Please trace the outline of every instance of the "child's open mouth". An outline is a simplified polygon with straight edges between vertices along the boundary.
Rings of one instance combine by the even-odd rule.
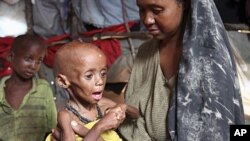
[[[92,94],[92,98],[93,98],[98,101],[102,98],[102,92],[95,92],[93,93]]]

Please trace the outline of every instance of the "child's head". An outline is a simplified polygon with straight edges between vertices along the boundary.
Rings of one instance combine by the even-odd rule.
[[[65,45],[59,49],[56,53],[54,63],[54,71],[56,79],[57,84],[62,87],[67,89],[70,93],[70,97],[76,100],[86,103],[97,103],[102,97],[102,96],[106,81],[107,67],[107,61],[105,56],[103,52],[99,48],[92,44],[88,43],[82,43],[78,41],[74,41]]]
[[[39,70],[42,62],[45,56],[46,52],[46,47],[43,41],[38,37],[34,35],[30,35],[26,34],[25,35],[21,35],[15,38],[13,42],[12,47],[9,54],[9,60],[11,63],[13,69],[13,73],[22,79],[29,79],[33,77]]]

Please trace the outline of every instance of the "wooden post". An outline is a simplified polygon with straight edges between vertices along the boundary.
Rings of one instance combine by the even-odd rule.
[[[27,24],[28,29],[27,33],[30,34],[34,34],[33,29],[33,16],[32,18],[33,14],[31,13],[33,13],[32,9],[32,5],[31,0],[25,0],[25,16]]]

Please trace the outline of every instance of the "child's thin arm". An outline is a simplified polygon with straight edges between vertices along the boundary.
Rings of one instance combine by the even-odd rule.
[[[118,104],[117,106],[110,108],[110,109],[99,122],[95,124],[93,128],[89,130],[88,134],[85,136],[84,141],[93,141],[98,139],[97,137],[101,135],[104,132],[108,130],[112,130],[117,128],[123,121],[125,118],[125,113],[126,105],[124,104]]]
[[[136,108],[130,105],[124,103],[121,103],[116,105],[117,106],[123,107],[123,109],[125,112],[127,118],[134,119],[138,119],[140,116],[139,110]]]
[[[69,128],[64,125],[64,129],[61,128],[63,128],[62,125],[58,125],[58,128],[54,129],[52,133],[52,135],[53,141],[58,141],[65,140],[67,137],[67,140],[71,140],[69,138],[70,135],[65,135],[70,132],[64,130],[67,129],[73,129],[75,133],[74,134],[74,138],[76,134],[79,135],[79,136],[84,138],[87,134],[89,131],[90,130],[86,128],[86,127],[81,124],[79,124],[75,121],[71,121],[71,127],[69,127]],[[103,141],[101,137],[100,137],[96,140],[99,141]],[[92,132],[95,132],[95,129],[92,129]],[[65,120],[64,122],[66,123]],[[83,140],[85,141],[85,139]]]
[[[104,132],[102,128],[96,124],[96,126],[95,126],[89,130],[89,131],[85,137],[84,136],[84,141],[105,141],[100,137],[103,132]]]
[[[104,107],[107,107],[103,109],[105,110],[105,113],[109,113],[108,112],[111,107],[119,106],[123,107],[123,108],[126,112],[126,117],[130,118],[131,119],[138,119],[140,115],[139,110],[136,108],[132,106],[125,103],[120,103],[118,104],[111,100],[112,99],[103,98],[103,100],[100,104]]]
[[[65,110],[63,110],[59,112],[58,115],[58,125],[61,130],[61,134],[60,132],[62,138],[60,139],[63,141],[74,141],[75,139],[75,135],[70,123],[71,121],[71,119],[69,113]]]
[[[63,110],[64,111],[59,112],[58,119],[59,126],[60,126],[62,131],[61,133],[62,139],[60,140],[65,141],[75,141],[75,134],[73,129],[72,128],[72,124],[71,120],[72,120],[70,117],[69,113],[67,111]],[[96,129],[92,129],[90,130],[83,126],[82,129],[82,136],[84,139],[84,141],[86,141],[85,136],[90,139],[88,140],[90,141],[103,141],[101,137],[100,138],[100,134],[98,134],[100,130]],[[90,131],[96,134],[93,135],[95,136],[89,136],[89,134],[88,134]],[[76,121],[75,123],[77,124]],[[74,125],[74,122],[73,123]]]
[[[94,126],[93,128],[89,129],[87,129],[87,128],[83,126],[79,126],[79,125],[76,121],[72,121],[71,123],[72,129],[73,127],[74,132],[84,138],[84,141],[104,141],[100,136],[100,130],[98,128],[100,127]]]

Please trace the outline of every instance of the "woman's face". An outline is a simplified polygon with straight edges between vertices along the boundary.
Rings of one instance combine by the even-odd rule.
[[[147,29],[152,36],[157,38],[160,39],[164,39],[173,37],[179,30],[180,32],[180,27],[182,20],[184,8],[184,5],[181,3],[179,3],[175,0],[137,0],[137,4],[139,8],[140,16],[141,19]]]

